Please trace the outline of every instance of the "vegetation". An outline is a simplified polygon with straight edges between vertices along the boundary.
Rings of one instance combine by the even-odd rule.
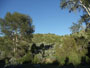
[[[71,31],[74,32],[80,32],[78,31],[83,29],[81,29],[83,25],[82,23],[85,23],[86,27],[86,31],[90,26],[90,22],[89,24],[90,18],[90,1],[88,0],[61,0],[60,5],[61,8],[63,9],[68,8],[69,10],[69,12],[75,11],[79,10],[77,11],[83,11],[83,15],[82,15],[80,20],[79,20],[77,24],[75,23],[72,24],[74,25],[70,27]]]
[[[32,34],[34,31],[33,25],[32,24],[32,20],[29,16],[19,13],[16,12],[12,14],[8,12],[4,18],[5,19],[0,18],[1,35],[0,40],[1,40],[0,43],[0,57],[1,57],[0,59],[5,61],[6,64],[17,64],[17,63],[16,61],[22,58],[26,58],[23,56],[27,56],[27,54],[29,50],[29,44],[27,43],[31,43]],[[24,60],[25,62],[25,59]]]
[[[89,23],[90,11],[90,1],[88,0],[61,0],[61,8],[69,8],[70,12],[76,10],[82,10],[86,13],[82,15],[82,16],[78,23],[73,23],[73,24],[72,28],[71,26],[72,34],[63,36],[61,36],[53,34],[33,34],[34,30],[34,26],[32,24],[32,20],[30,16],[22,14],[17,12],[13,13],[8,12],[4,18],[0,18],[1,38],[0,36],[0,66],[4,67],[8,67],[10,65],[16,65],[23,64],[21,65],[28,64],[55,64],[55,63],[60,65],[58,66],[61,66],[71,64],[76,66],[84,64],[82,62],[85,64],[89,65],[90,61],[90,27]],[[86,23],[86,27],[85,30],[82,30],[82,24],[83,22]]]
[[[87,49],[89,45],[88,44],[88,43],[90,39],[88,38],[89,36],[89,34],[85,32],[81,31],[82,32],[71,34],[72,35],[60,36],[53,34],[33,34],[32,42],[30,43],[27,42],[22,40],[20,44],[20,48],[17,49],[17,56],[13,56],[12,50],[11,52],[10,49],[9,49],[2,47],[5,51],[3,52],[7,54],[5,55],[4,55],[0,54],[1,55],[2,55],[3,58],[0,58],[1,60],[5,59],[7,65],[10,64],[23,64],[28,63],[33,64],[31,63],[36,64],[48,64],[48,63],[50,64],[55,62],[56,60],[59,64],[60,65],[64,65],[66,62],[67,57],[68,59],[69,60],[67,64],[73,63],[71,64],[76,65],[81,64],[82,57],[86,57],[88,60],[86,60],[87,64],[89,62],[89,57],[87,56],[88,52],[88,49]],[[6,37],[4,40],[4,37],[1,37],[0,39],[2,40],[3,38],[3,41],[2,42],[6,40]],[[4,43],[3,46],[6,46],[4,45],[8,46],[8,45]],[[10,44],[10,42],[6,42],[9,44]],[[12,45],[9,46],[12,47]],[[3,53],[2,50],[1,52]],[[8,58],[10,59],[6,59],[7,58]],[[10,53],[7,53],[8,52]]]

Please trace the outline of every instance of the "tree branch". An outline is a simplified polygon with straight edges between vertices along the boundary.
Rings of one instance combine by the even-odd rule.
[[[90,16],[90,8],[88,8],[83,4],[81,0],[80,1],[80,5],[85,9],[89,16]]]

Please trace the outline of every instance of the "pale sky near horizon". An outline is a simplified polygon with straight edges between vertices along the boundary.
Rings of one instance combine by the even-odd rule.
[[[35,33],[53,33],[58,35],[62,35],[69,34],[71,33],[69,28],[72,24],[72,22],[77,22],[79,20],[81,13],[76,12],[78,13],[71,12],[73,13],[69,13],[67,9],[64,10],[60,9],[60,0],[0,0],[0,18],[4,18],[5,14],[8,12],[14,13],[12,12],[17,12],[29,15],[32,19],[33,21],[33,25],[35,25]]]

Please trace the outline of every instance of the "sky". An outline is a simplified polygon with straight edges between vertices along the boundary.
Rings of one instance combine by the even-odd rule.
[[[33,20],[33,24],[35,27],[35,32],[33,33],[44,33],[42,34],[47,33],[52,33],[58,35],[66,35],[71,33],[70,29],[69,28],[72,24],[72,22],[77,22],[79,20],[81,13],[77,12],[74,12],[70,13],[69,14],[68,9],[66,9],[62,10],[60,7],[60,0],[0,0],[0,18],[4,18],[4,17],[7,12],[11,12],[12,13],[17,12],[29,15],[32,19]]]

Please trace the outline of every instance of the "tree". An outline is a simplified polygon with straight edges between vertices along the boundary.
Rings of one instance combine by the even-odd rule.
[[[12,14],[9,12],[8,12],[5,17],[4,19],[0,19],[1,23],[0,22],[1,28],[1,32],[5,35],[9,36],[10,37],[16,34],[17,35],[24,37],[24,36],[31,35],[34,31],[32,23],[32,20],[29,16],[22,14],[16,12]]]
[[[62,9],[65,8],[69,8],[70,12],[78,9],[81,10],[81,9],[86,12],[87,12],[87,13],[90,17],[90,1],[88,0],[61,0],[60,5],[61,3],[61,7]]]
[[[30,16],[22,14],[17,12],[13,13],[8,12],[4,18],[5,19],[0,18],[0,22],[1,32],[3,35],[3,36],[7,36],[13,43],[14,47],[15,45],[14,49],[14,53],[17,49],[17,45],[18,47],[19,40],[23,40],[30,41],[32,37],[32,34],[34,31],[32,23],[32,18],[31,20]]]
[[[83,21],[86,25],[86,30],[89,26],[90,16],[90,0],[61,0],[60,5],[61,8],[63,9],[68,8],[69,9],[69,13],[70,12],[78,10],[80,11],[81,10],[84,12],[83,15],[82,15],[80,20],[79,21],[80,24],[79,25],[81,24],[82,26]],[[74,26],[73,24],[72,28]],[[74,28],[77,29],[79,28]],[[75,26],[76,26],[76,25],[75,24]]]

